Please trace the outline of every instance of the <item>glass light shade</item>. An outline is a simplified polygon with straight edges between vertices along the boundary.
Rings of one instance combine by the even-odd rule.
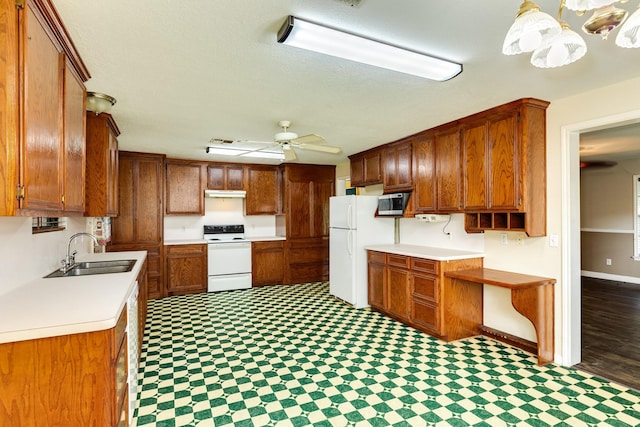
[[[96,113],[96,115],[105,112],[109,112],[112,106],[116,103],[116,99],[108,95],[100,93],[92,92],[87,92],[86,109]]]
[[[616,44],[621,47],[628,48],[640,48],[640,8],[633,13],[620,29],[616,39]]]
[[[292,46],[309,50],[349,60],[438,81],[448,80],[459,74],[463,67],[459,64],[404,49],[343,32],[306,21],[290,15],[278,33],[278,42]]]
[[[545,45],[535,50],[532,55],[531,60],[532,65],[541,68],[552,68],[559,67],[570,64],[580,59],[585,55],[587,50],[586,43],[579,34],[569,28],[567,24],[563,22],[562,26],[562,30],[560,34]]]
[[[601,35],[603,39],[606,39],[609,33],[619,25],[624,22],[628,14],[627,10],[617,8],[612,4],[596,9],[591,18],[588,19],[582,27],[585,32],[589,34],[597,34]]]
[[[595,9],[612,4],[618,0],[566,0],[564,6],[565,7],[571,10],[578,11],[585,11]]]
[[[533,51],[550,40],[561,32],[561,28],[558,22],[551,16],[541,11],[537,5],[531,1],[525,0],[521,6],[516,18],[506,35],[503,45],[503,54],[508,55],[513,55]]]

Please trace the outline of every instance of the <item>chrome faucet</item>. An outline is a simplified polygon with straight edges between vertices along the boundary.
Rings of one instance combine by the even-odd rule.
[[[81,232],[75,234],[70,237],[68,242],[67,253],[65,259],[61,260],[61,264],[60,271],[65,273],[75,266],[75,255],[77,254],[77,250],[70,254],[70,248],[72,243],[77,237],[86,236],[91,237],[96,244],[98,244],[98,241],[95,235],[85,232]]]

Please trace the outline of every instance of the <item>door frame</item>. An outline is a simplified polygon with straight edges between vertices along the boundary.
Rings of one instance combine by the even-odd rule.
[[[562,231],[562,282],[561,297],[562,359],[561,363],[566,366],[571,366],[581,361],[581,298],[580,227],[580,182],[579,153],[580,133],[604,129],[634,123],[640,122],[640,110],[634,110],[628,112],[604,117],[561,127],[562,175],[561,207],[562,217],[561,221]]]

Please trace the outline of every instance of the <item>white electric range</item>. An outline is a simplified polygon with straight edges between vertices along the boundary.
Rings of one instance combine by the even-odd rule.
[[[251,242],[245,238],[244,225],[204,225],[204,238],[208,244],[208,291],[213,292],[251,288]]]

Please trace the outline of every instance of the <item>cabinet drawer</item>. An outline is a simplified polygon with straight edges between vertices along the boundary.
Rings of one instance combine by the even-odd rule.
[[[113,330],[114,336],[113,335],[112,354],[112,359],[116,359],[119,350],[126,334],[127,320],[127,309],[126,304],[123,309],[119,319],[116,325]]]
[[[387,253],[387,265],[399,267],[407,269],[409,268],[411,258],[406,256]]]
[[[435,334],[440,335],[440,320],[439,305],[428,302],[417,298],[413,298],[411,314],[413,323]]]
[[[385,253],[381,252],[373,251],[368,251],[368,262],[373,262],[383,264],[385,263]]]
[[[431,301],[435,302],[439,302],[438,281],[436,276],[417,274],[413,273],[413,292],[414,296],[418,296]]]
[[[434,260],[419,258],[411,258],[411,270],[429,273],[436,275],[439,273],[439,262]]]

